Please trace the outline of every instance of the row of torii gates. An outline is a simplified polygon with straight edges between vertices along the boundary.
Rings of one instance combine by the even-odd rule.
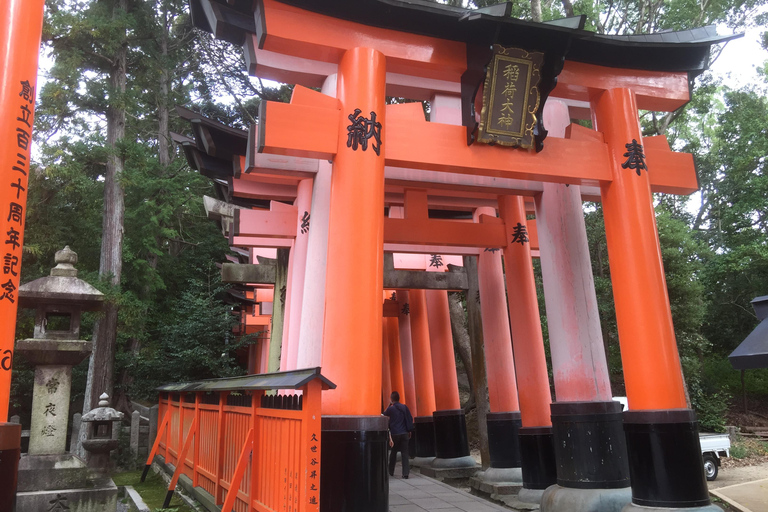
[[[417,454],[436,468],[470,465],[464,418],[460,408],[446,290],[466,290],[470,321],[482,335],[490,401],[489,430],[492,470],[508,479],[521,472],[524,488],[532,492],[548,487],[541,503],[544,510],[640,510],[657,507],[711,510],[701,460],[695,415],[686,402],[656,229],[652,192],[687,194],[698,189],[692,156],[671,151],[664,136],[642,137],[637,110],[673,111],[689,101],[692,79],[708,66],[710,45],[726,41],[709,28],[644,36],[600,36],[583,30],[583,17],[536,24],[510,18],[507,4],[472,11],[412,0],[189,0],[194,25],[244,47],[246,63],[254,75],[296,85],[290,103],[262,102],[258,124],[246,134],[182,111],[190,119],[196,139],[178,138],[193,166],[213,179],[226,201],[206,199],[210,217],[217,218],[248,265],[223,265],[225,280],[251,285],[245,295],[253,304],[242,313],[244,331],[271,325],[271,342],[256,345],[249,360],[252,372],[319,366],[337,388],[322,392],[321,510],[388,511],[388,480],[385,468],[387,424],[380,407],[389,389],[400,389],[417,420]],[[602,202],[629,412],[612,402],[584,224],[582,200]],[[552,403],[532,265],[537,252],[541,262],[556,401]],[[35,64],[5,48],[3,58],[19,68],[22,82]],[[387,96],[429,101],[429,122],[420,103],[387,104]],[[17,81],[1,89],[3,105],[14,105]],[[20,41],[34,46],[38,16]],[[2,134],[16,141],[18,125],[4,122]],[[465,272],[443,272],[459,256]],[[3,318],[16,316],[6,302],[0,303]],[[11,192],[0,189],[4,209]],[[8,169],[17,157],[6,150]],[[10,227],[2,212],[0,232]],[[571,121],[590,120],[591,129]],[[5,373],[0,391],[7,398]]]
[[[243,312],[243,333],[272,327],[271,342],[258,345],[249,358],[252,372],[320,366],[337,388],[323,392],[321,510],[387,511],[386,419],[379,414],[390,390],[400,390],[416,418],[416,456],[437,469],[472,466],[459,397],[446,290],[467,290],[467,309],[482,342],[490,402],[488,425],[492,466],[485,476],[492,480],[522,479],[524,490],[541,499],[542,510],[630,510],[658,507],[710,510],[695,417],[686,400],[657,235],[652,193],[690,194],[698,188],[692,155],[672,152],[664,136],[642,137],[637,110],[672,111],[688,102],[693,78],[708,66],[710,45],[726,40],[709,28],[650,36],[599,36],[583,31],[583,17],[541,25],[512,19],[506,4],[473,11],[399,0],[259,1],[190,0],[194,25],[244,47],[247,68],[257,76],[296,85],[290,103],[262,101],[258,123],[246,134],[180,109],[190,121],[196,138],[177,137],[193,166],[214,180],[224,201],[206,198],[206,206],[248,264],[224,264],[225,281],[252,285],[245,294],[254,304]],[[612,401],[582,207],[584,199],[602,202],[629,411]],[[552,403],[532,263],[540,256],[556,399]],[[504,140],[505,123],[485,113],[493,101],[529,114],[512,138]],[[510,70],[488,70],[499,60],[529,71],[528,103],[514,105]],[[387,96],[403,97],[417,102],[388,105]],[[429,122],[420,101],[429,100]],[[571,121],[590,120],[592,129]]]

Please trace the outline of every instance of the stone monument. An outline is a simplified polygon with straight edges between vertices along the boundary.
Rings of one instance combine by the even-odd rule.
[[[69,510],[73,512],[116,511],[117,488],[109,477],[89,469],[82,460],[66,451],[71,385],[71,369],[91,354],[92,342],[79,339],[82,311],[100,311],[104,299],[103,294],[86,282],[78,278],[76,269],[77,255],[68,246],[55,254],[56,267],[52,269],[50,275],[20,286],[18,292],[20,307],[35,309],[35,325],[33,338],[16,341],[16,352],[22,354],[35,368],[29,449],[19,462],[18,486],[16,512],[34,512],[50,510]]]

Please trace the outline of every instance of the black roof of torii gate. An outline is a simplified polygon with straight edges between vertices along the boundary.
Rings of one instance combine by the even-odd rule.
[[[691,79],[709,67],[710,46],[743,36],[743,34],[718,35],[714,26],[675,32],[663,32],[646,35],[603,35],[583,30],[584,16],[541,23],[522,20],[509,17],[509,4],[505,3],[478,10],[469,10],[418,0],[277,0],[283,3],[321,14],[362,24],[482,46],[494,44],[523,47],[529,50],[560,53],[569,60],[603,66],[642,70],[688,72]],[[258,13],[260,1],[244,0],[190,0],[193,23],[199,28],[212,32],[206,14],[215,16],[222,27],[218,36],[237,44],[243,44],[247,32],[258,34],[263,28],[254,18],[254,11]]]

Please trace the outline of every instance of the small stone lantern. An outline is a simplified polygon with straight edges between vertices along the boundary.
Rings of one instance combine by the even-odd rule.
[[[114,423],[123,420],[124,414],[117,411],[109,406],[109,396],[104,392],[100,397],[99,406],[81,417],[81,423],[86,424],[86,437],[82,442],[83,448],[92,454],[92,460],[94,467],[105,468],[109,468],[109,453],[118,447],[118,439],[113,438]]]
[[[67,430],[71,385],[71,369],[91,353],[92,342],[79,339],[81,312],[101,310],[104,298],[103,294],[88,283],[78,278],[74,265],[77,261],[77,254],[67,247],[55,254],[56,267],[52,269],[50,275],[19,286],[19,306],[26,308],[35,308],[34,338],[16,341],[16,351],[23,354],[28,361],[36,366],[32,406],[29,451],[29,455],[57,455],[66,453]]]

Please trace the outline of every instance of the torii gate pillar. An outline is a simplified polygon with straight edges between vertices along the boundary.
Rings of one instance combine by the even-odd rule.
[[[637,145],[643,142],[637,115],[638,109],[634,92],[627,88],[608,89],[591,101],[597,127],[603,134],[611,155],[613,182],[601,186],[601,193],[618,329],[629,410],[624,413],[624,428],[626,436],[633,503],[624,508],[625,512],[632,510],[649,510],[645,507],[697,509],[718,511],[719,507],[710,505],[701,454],[695,413],[687,407],[680,363],[671,316],[648,173],[642,166],[628,164],[628,152],[638,158]]]
[[[323,393],[321,511],[388,512],[387,435],[387,417],[380,415],[382,360],[383,229],[384,223],[384,145],[371,138],[348,145],[348,138],[354,135],[344,122],[338,125],[338,150],[333,164],[329,221],[326,297],[336,297],[326,303],[322,366],[325,375],[339,386]],[[355,118],[359,115],[380,126],[379,132],[385,131],[385,56],[377,50],[357,47],[346,51],[338,67],[337,94],[343,113]]]

